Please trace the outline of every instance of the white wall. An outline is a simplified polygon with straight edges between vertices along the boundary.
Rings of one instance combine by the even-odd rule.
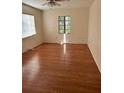
[[[89,24],[88,39],[88,45],[94,58],[97,65],[100,71],[101,71],[101,1],[99,0],[94,0],[94,1],[89,10]]]
[[[60,39],[62,35],[60,34],[58,34],[58,16],[65,16],[67,15],[72,17],[72,30],[71,34],[68,34],[67,37],[68,37],[67,40],[68,43],[79,43],[79,44],[83,43],[87,43],[88,37],[88,17],[89,9],[87,8],[77,8],[75,9],[72,8],[68,9],[54,9],[43,11],[43,15],[44,31],[44,41],[50,43],[55,43],[59,42],[59,44],[61,40]]]
[[[37,34],[23,39],[22,42],[22,52],[24,52],[37,46],[43,42],[43,26],[42,28],[43,24],[42,21],[43,23],[42,16],[42,11],[39,10],[28,6],[24,4],[22,6],[22,12],[27,14],[31,14],[35,16],[36,33],[37,33]]]

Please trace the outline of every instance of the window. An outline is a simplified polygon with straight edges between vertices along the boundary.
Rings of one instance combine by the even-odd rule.
[[[23,14],[22,15],[22,38],[25,38],[36,34],[35,27],[35,23],[34,16],[33,15]]]
[[[59,16],[58,20],[59,24],[59,33],[62,34],[67,34],[71,33],[71,17],[69,16]]]

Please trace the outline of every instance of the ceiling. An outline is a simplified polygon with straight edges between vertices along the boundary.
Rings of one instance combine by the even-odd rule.
[[[68,1],[64,1],[60,2],[57,3],[61,4],[61,6],[57,6],[51,7],[54,8],[72,8],[85,7],[89,7],[93,1],[94,0],[72,0]],[[43,6],[41,5],[47,2],[47,0],[22,0],[23,3],[31,6],[37,8],[41,10],[46,10],[51,9],[50,7],[46,6]]]

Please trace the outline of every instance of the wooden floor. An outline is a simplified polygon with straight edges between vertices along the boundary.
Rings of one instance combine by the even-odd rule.
[[[27,52],[23,54],[23,79],[22,84],[23,82],[23,93],[101,93],[101,86],[100,81],[101,83],[100,74],[100,73],[97,67],[89,50],[87,45],[75,45],[67,44],[69,45],[50,44],[43,44],[33,50]]]

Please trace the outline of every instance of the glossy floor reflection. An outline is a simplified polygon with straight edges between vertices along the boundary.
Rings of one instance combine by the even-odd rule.
[[[65,45],[53,44],[43,44],[33,50],[27,52],[23,54],[23,68],[22,66],[23,74],[23,93],[100,93],[100,74],[97,67],[89,50],[87,46],[88,45],[73,45],[69,44]]]

